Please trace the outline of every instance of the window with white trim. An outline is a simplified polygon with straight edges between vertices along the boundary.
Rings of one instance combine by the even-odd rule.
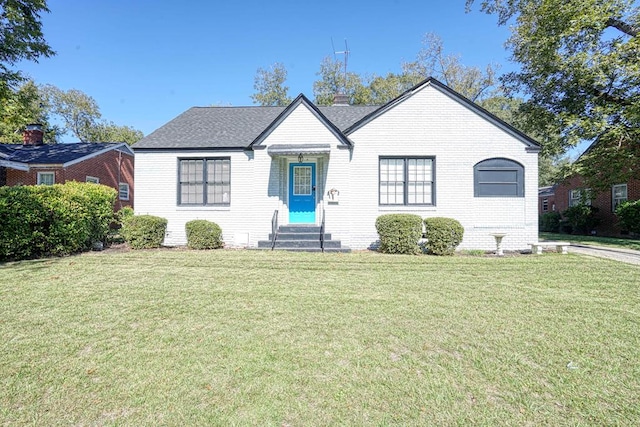
[[[86,176],[86,182],[88,183],[92,183],[99,184],[99,178],[97,177],[90,176]]]
[[[524,167],[520,163],[504,158],[492,158],[481,161],[474,166],[474,197],[524,197]]]
[[[230,158],[190,158],[186,159],[179,159],[178,176],[178,205],[183,205],[228,206],[230,203]]]
[[[379,205],[434,205],[434,157],[380,157],[379,162]]]
[[[119,183],[119,189],[118,187],[119,193],[119,200],[123,200],[128,201],[129,199],[129,184],[127,183]]]
[[[542,210],[543,212],[547,212],[549,209],[549,202],[548,198],[544,198],[542,201]]]
[[[570,190],[569,197],[569,207],[574,206],[582,204],[590,206],[592,203],[592,194],[591,189],[587,188],[588,189],[578,189]]]
[[[55,173],[53,172],[38,172],[37,175],[37,184],[40,185],[53,185],[55,182]]]
[[[627,184],[620,184],[612,186],[612,209],[614,212],[618,205],[628,200]]]

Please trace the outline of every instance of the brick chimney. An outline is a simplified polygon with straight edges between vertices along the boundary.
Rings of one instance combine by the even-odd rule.
[[[23,146],[38,146],[43,145],[43,136],[44,138],[43,126],[40,124],[28,124],[25,129],[23,133]]]
[[[349,104],[349,95],[342,93],[336,93],[334,96],[333,104],[331,105],[338,106],[348,106]]]

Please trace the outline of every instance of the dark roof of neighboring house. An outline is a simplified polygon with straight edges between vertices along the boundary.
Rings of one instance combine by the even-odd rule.
[[[267,127],[284,111],[286,107],[273,107],[250,106],[246,107],[193,107],[150,134],[135,144],[133,149],[212,148],[246,148],[260,136]],[[379,107],[375,106],[321,106],[317,107],[327,119],[342,131]]]
[[[27,164],[37,164],[60,165],[80,160],[86,157],[92,156],[115,149],[119,149],[132,155],[131,151],[125,143],[66,143],[64,144],[46,144],[38,146],[25,146],[21,144],[0,144],[0,161],[4,161]]]
[[[538,193],[540,197],[544,197],[554,195],[557,185],[554,185],[550,186],[541,187],[538,189]]]

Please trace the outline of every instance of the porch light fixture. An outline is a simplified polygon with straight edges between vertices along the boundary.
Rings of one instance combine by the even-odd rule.
[[[304,161],[304,158],[302,153],[301,152],[298,156],[298,162],[301,163]]]

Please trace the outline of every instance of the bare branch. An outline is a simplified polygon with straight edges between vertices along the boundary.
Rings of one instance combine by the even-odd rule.
[[[635,38],[638,34],[638,28],[635,26],[621,20],[621,19],[610,17],[605,23],[607,27],[611,27],[615,28],[624,33]]]

